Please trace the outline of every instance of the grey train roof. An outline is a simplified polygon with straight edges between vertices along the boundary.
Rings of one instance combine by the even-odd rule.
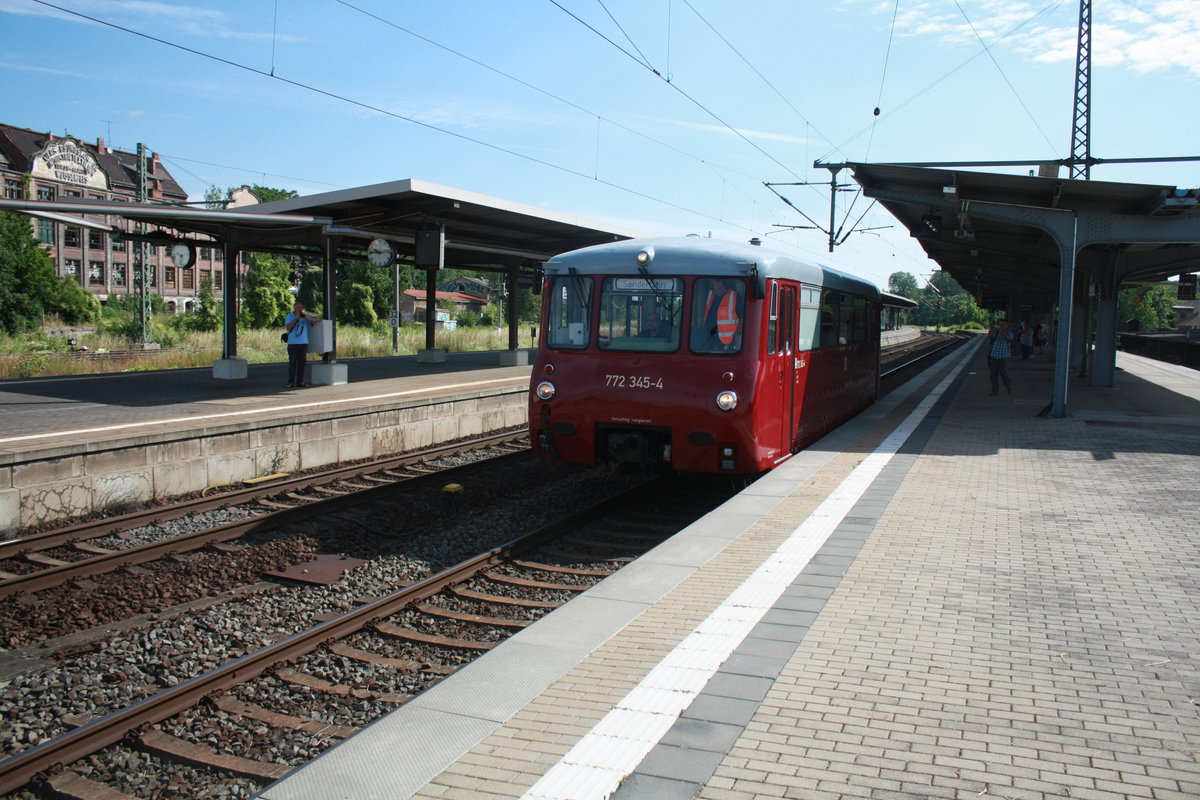
[[[773,249],[744,243],[691,236],[634,239],[592,246],[558,255],[544,263],[544,271],[551,275],[566,274],[569,268],[580,274],[640,274],[635,259],[637,252],[646,251],[652,256],[646,270],[653,275],[735,276],[748,274],[750,265],[757,265],[761,277],[789,279],[834,289],[877,297],[879,290],[873,283],[821,265],[803,261]]]

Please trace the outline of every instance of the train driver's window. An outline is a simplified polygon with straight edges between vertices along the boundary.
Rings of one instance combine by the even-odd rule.
[[[693,284],[690,345],[692,351],[698,353],[724,353],[737,352],[741,350],[745,309],[745,282],[738,278],[699,278]]]
[[[591,295],[593,279],[573,274],[554,278],[549,289],[549,310],[547,324],[546,341],[549,346],[557,348],[584,348],[588,345]]]
[[[596,344],[603,350],[649,352],[675,352],[679,346],[683,288],[683,281],[679,278],[648,277],[607,277],[602,284],[600,308],[600,327]]]

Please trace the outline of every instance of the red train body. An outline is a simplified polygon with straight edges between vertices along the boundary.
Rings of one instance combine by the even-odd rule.
[[[530,427],[534,448],[549,457],[572,463],[658,462],[682,472],[758,473],[772,468],[873,402],[878,394],[880,295],[871,283],[758,246],[686,237],[632,240],[586,248],[558,256],[545,264],[540,344],[531,382]]]

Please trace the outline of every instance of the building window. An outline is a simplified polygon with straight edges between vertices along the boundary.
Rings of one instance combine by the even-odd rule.
[[[98,261],[89,261],[88,282],[90,286],[104,286],[104,271],[105,267],[104,262]]]
[[[88,235],[88,245],[89,249],[94,249],[99,250],[104,248],[104,236],[103,232],[96,230],[89,230]]]
[[[75,282],[79,282],[80,266],[80,261],[72,259],[68,259],[64,261],[63,274],[68,277],[72,278]]]
[[[219,248],[214,248],[213,253],[213,260],[218,263],[223,262],[223,249]]]
[[[194,272],[191,268],[181,270],[181,278],[182,288],[185,290],[190,290],[194,289]]]
[[[112,285],[115,287],[123,287],[127,286],[127,278],[126,263],[114,262],[112,265]]]
[[[77,190],[65,189],[63,192],[63,196],[70,198],[81,198],[82,196],[81,192]]]
[[[55,245],[55,226],[54,222],[46,220],[38,220],[38,238],[43,244]]]
[[[24,194],[22,181],[14,179],[8,179],[6,178],[4,182],[4,195],[6,199],[24,199]]]
[[[64,228],[63,243],[65,247],[77,248],[80,247],[80,229],[76,227],[68,226]]]
[[[221,270],[213,270],[213,284],[214,290],[218,291],[222,289],[222,276],[223,274]]]
[[[172,266],[166,266],[164,269],[164,286],[168,289],[174,289],[176,282],[176,268]]]
[[[157,270],[155,266],[147,263],[144,267],[148,288],[153,288],[157,286]]]
[[[126,252],[126,244],[123,239],[113,238],[111,241],[111,248],[112,252],[118,252],[122,253]]]
[[[199,248],[199,260],[206,261],[212,261],[212,255],[211,248],[205,247]]]
[[[43,201],[51,201],[55,200],[55,187],[43,185],[39,185],[37,188],[37,199]]]
[[[199,281],[200,285],[203,285],[205,281],[211,280],[211,272],[208,270],[201,270],[199,273]]]

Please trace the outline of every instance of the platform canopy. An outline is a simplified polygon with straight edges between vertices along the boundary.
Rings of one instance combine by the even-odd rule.
[[[445,226],[445,267],[508,265],[545,261],[554,255],[586,246],[637,237],[641,233],[600,225],[569,214],[562,214],[415,179],[408,179],[243,207],[246,212],[258,214],[304,214],[331,220],[333,233],[340,231],[359,236],[367,234],[394,241],[402,253],[412,254],[416,231],[431,224]]]
[[[1115,375],[1118,290],[1125,285],[1162,281],[1171,276],[1200,270],[1200,190],[1162,186],[1065,179],[1039,175],[1019,176],[971,171],[966,164],[952,169],[936,165],[846,163],[817,165],[837,172],[849,168],[866,196],[879,202],[903,224],[935,263],[987,306],[1013,316],[1057,314],[1055,385],[1049,414],[1065,417],[1069,368],[1075,368],[1095,385],[1112,386]],[[1011,162],[989,166],[1016,166]]]
[[[1128,241],[1081,250],[1076,266],[1087,273],[1112,258],[1114,249],[1119,250],[1128,266],[1123,283],[1157,282],[1197,267],[1200,251],[1196,243],[1160,241],[1155,222],[1185,216],[1200,217],[1200,209],[1195,190],[1178,190],[1174,187],[1035,176],[1008,175],[967,170],[883,164],[846,163],[867,198],[875,199],[905,226],[931,259],[969,292],[980,298],[1006,298],[1011,306],[1028,305],[1047,310],[1056,304],[1059,290],[1060,245],[1037,222],[1069,211],[1145,223],[1145,233],[1131,235]],[[1003,207],[1003,219],[987,212]]]

